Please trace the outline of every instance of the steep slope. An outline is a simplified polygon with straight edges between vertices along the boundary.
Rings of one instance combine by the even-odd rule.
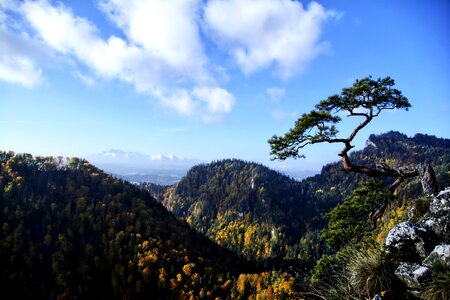
[[[190,229],[188,225],[177,220],[145,191],[107,175],[85,161],[74,158],[67,161],[51,157],[40,157],[34,158],[30,155],[0,152],[0,279],[3,287],[2,294],[6,299],[27,298],[75,298],[88,299],[95,298],[106,299],[129,298],[174,299],[194,297],[229,297],[238,275],[242,267],[236,257]]]
[[[249,259],[297,259],[310,260],[318,257],[323,249],[317,234],[325,224],[323,215],[341,202],[343,198],[350,194],[360,181],[368,178],[358,174],[346,173],[339,162],[325,166],[319,175],[298,182],[258,164],[235,160],[224,160],[194,167],[188,173],[177,185],[163,189],[153,185],[143,186],[153,192],[162,203],[179,218],[186,220],[191,226],[225,247]],[[441,186],[450,184],[449,174],[450,166],[450,140],[419,134],[411,138],[397,132],[389,132],[381,135],[371,135],[364,149],[351,153],[351,160],[356,164],[371,165],[383,163],[392,167],[412,167],[419,163],[430,163],[435,169]],[[418,178],[404,183],[399,192],[399,201],[406,201],[415,197],[421,193],[421,188]]]
[[[289,246],[297,243],[299,238],[305,231],[304,216],[308,215],[311,205],[300,198],[302,188],[297,181],[261,165],[237,160],[224,160],[194,167],[188,173],[175,187],[172,194],[165,198],[164,205],[178,217],[185,219],[195,229],[205,234],[220,244],[245,256],[249,259],[263,259],[284,257]]]
[[[177,185],[165,188],[150,184],[143,184],[142,187],[148,190],[171,211],[179,218],[186,220],[193,228],[209,237],[217,243],[238,254],[247,260],[256,260],[261,261],[265,264],[279,267],[302,267],[305,262],[309,263],[311,253],[318,256],[321,247],[316,235],[310,234],[313,230],[311,226],[320,222],[321,216],[317,214],[317,208],[312,197],[303,197],[309,193],[302,184],[295,180],[259,164],[246,162],[239,160],[224,160],[203,165],[195,166],[188,173]]]

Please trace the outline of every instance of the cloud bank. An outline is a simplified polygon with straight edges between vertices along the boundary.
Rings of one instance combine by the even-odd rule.
[[[302,71],[310,61],[327,49],[328,44],[320,40],[321,27],[325,21],[334,16],[334,12],[326,11],[320,4],[313,2],[305,9],[301,3],[288,0],[262,0],[258,1],[236,0],[212,0],[208,1],[194,0],[101,0],[95,3],[104,16],[122,34],[106,36],[98,26],[91,20],[75,15],[71,8],[61,3],[45,0],[33,1],[27,0],[19,2],[6,0],[0,3],[0,80],[31,88],[44,82],[45,61],[58,57],[74,63],[66,63],[74,76],[88,85],[93,85],[96,77],[119,80],[132,84],[137,92],[147,94],[164,106],[183,116],[195,117],[207,122],[220,120],[222,116],[232,111],[237,99],[223,85],[222,78],[234,78],[226,71],[233,66],[217,64],[213,59],[217,54],[212,55],[210,45],[214,45],[248,76],[256,72],[272,68],[279,77],[288,78]],[[91,74],[81,73],[78,68],[80,64],[89,69]],[[281,96],[280,91],[272,90],[269,94],[275,98]]]
[[[248,75],[256,71],[275,64],[276,72],[283,77],[287,78],[298,72],[303,71],[309,61],[329,48],[328,43],[319,41],[322,23],[331,17],[335,17],[336,13],[325,10],[318,2],[313,2],[305,9],[300,2],[288,0],[232,0],[226,1],[214,0],[208,2],[205,8],[206,24],[227,47],[230,53],[241,68]]]

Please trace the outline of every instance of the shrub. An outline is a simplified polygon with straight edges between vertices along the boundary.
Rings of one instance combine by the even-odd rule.
[[[336,272],[336,266],[340,265],[341,264],[338,255],[334,254],[335,255],[324,255],[316,262],[316,266],[314,268],[312,272],[311,278],[311,282],[312,284],[316,284],[325,279],[335,277],[333,276]]]
[[[362,183],[354,190],[352,194],[341,203],[331,210],[326,216],[328,222],[327,226],[321,233],[321,239],[323,239],[332,247],[338,250],[342,247],[348,244],[354,244],[359,242],[365,237],[370,236],[371,232],[370,227],[374,227],[377,224],[369,217],[374,213],[378,211],[385,203],[393,200],[393,195],[385,189],[383,181],[372,179]]]

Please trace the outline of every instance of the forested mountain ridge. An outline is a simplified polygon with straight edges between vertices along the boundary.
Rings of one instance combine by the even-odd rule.
[[[177,185],[163,189],[153,185],[143,185],[148,189],[176,216],[185,220],[194,228],[218,243],[249,259],[260,259],[277,258],[310,260],[319,256],[323,249],[317,233],[325,226],[323,215],[332,209],[354,190],[358,183],[368,179],[365,175],[344,172],[340,161],[324,166],[320,174],[298,182],[258,164],[235,160],[224,160],[193,167]],[[356,164],[372,165],[383,164],[393,167],[413,167],[419,163],[430,163],[434,168],[441,186],[450,185],[450,140],[419,134],[411,138],[397,132],[389,132],[384,134],[370,136],[364,149],[352,152],[350,158]],[[399,189],[398,195],[399,201],[406,201],[421,194],[419,178],[406,181]]]
[[[175,187],[164,200],[163,204],[178,217],[185,219],[195,229],[205,234],[217,242],[242,255],[249,259],[263,259],[284,257],[289,246],[296,237],[300,237],[304,232],[305,224],[301,217],[306,215],[310,209],[308,202],[300,204],[301,187],[297,181],[261,165],[237,160],[224,160],[194,167],[188,173]]]
[[[404,134],[393,131],[378,135],[370,135],[367,141],[364,149],[352,152],[350,158],[354,164],[360,164],[374,167],[378,164],[384,164],[392,168],[408,167],[413,168],[422,163],[428,163],[433,167],[441,188],[450,184],[450,140],[429,135],[419,134],[409,137]],[[334,207],[337,202],[341,202],[343,198],[351,193],[360,181],[368,179],[365,175],[345,172],[340,161],[329,164],[323,167],[321,173],[302,182],[311,192],[315,192],[317,205],[324,205],[328,209]],[[401,201],[414,198],[422,192],[419,177],[405,181],[398,190],[398,195]],[[386,182],[390,179],[384,179]]]
[[[249,294],[276,292],[278,296],[293,293],[292,281],[288,275],[283,276],[275,272],[267,272],[249,277],[242,273],[253,270],[245,267],[236,256],[195,232],[186,224],[177,220],[147,192],[135,186],[107,175],[84,160],[73,158],[69,160],[51,157],[34,157],[30,155],[0,152],[0,270],[0,278],[3,287],[2,294],[7,299],[29,298],[134,299],[138,298],[167,299],[246,298]],[[264,280],[257,290],[247,288],[252,279],[254,283]]]

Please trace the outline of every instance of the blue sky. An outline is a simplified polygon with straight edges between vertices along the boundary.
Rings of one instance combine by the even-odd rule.
[[[376,78],[390,76],[396,80],[396,85],[411,102],[412,108],[408,111],[386,112],[361,132],[356,142],[357,148],[362,148],[369,134],[396,130],[412,135],[419,132],[450,138],[450,1],[306,1],[273,0],[249,1],[238,0],[134,1],[116,0],[82,1],[18,1],[0,0],[0,149],[44,155],[82,156],[111,149],[120,149],[148,154],[171,153],[180,156],[210,160],[234,157],[268,164],[270,150],[267,141],[273,134],[284,134],[300,115],[312,109],[317,102],[352,85],[355,79],[371,75]],[[339,145],[315,145],[305,150],[306,159],[282,163],[302,169],[318,169],[324,164],[338,159]],[[344,120],[339,128],[344,133],[349,131],[355,123]]]

